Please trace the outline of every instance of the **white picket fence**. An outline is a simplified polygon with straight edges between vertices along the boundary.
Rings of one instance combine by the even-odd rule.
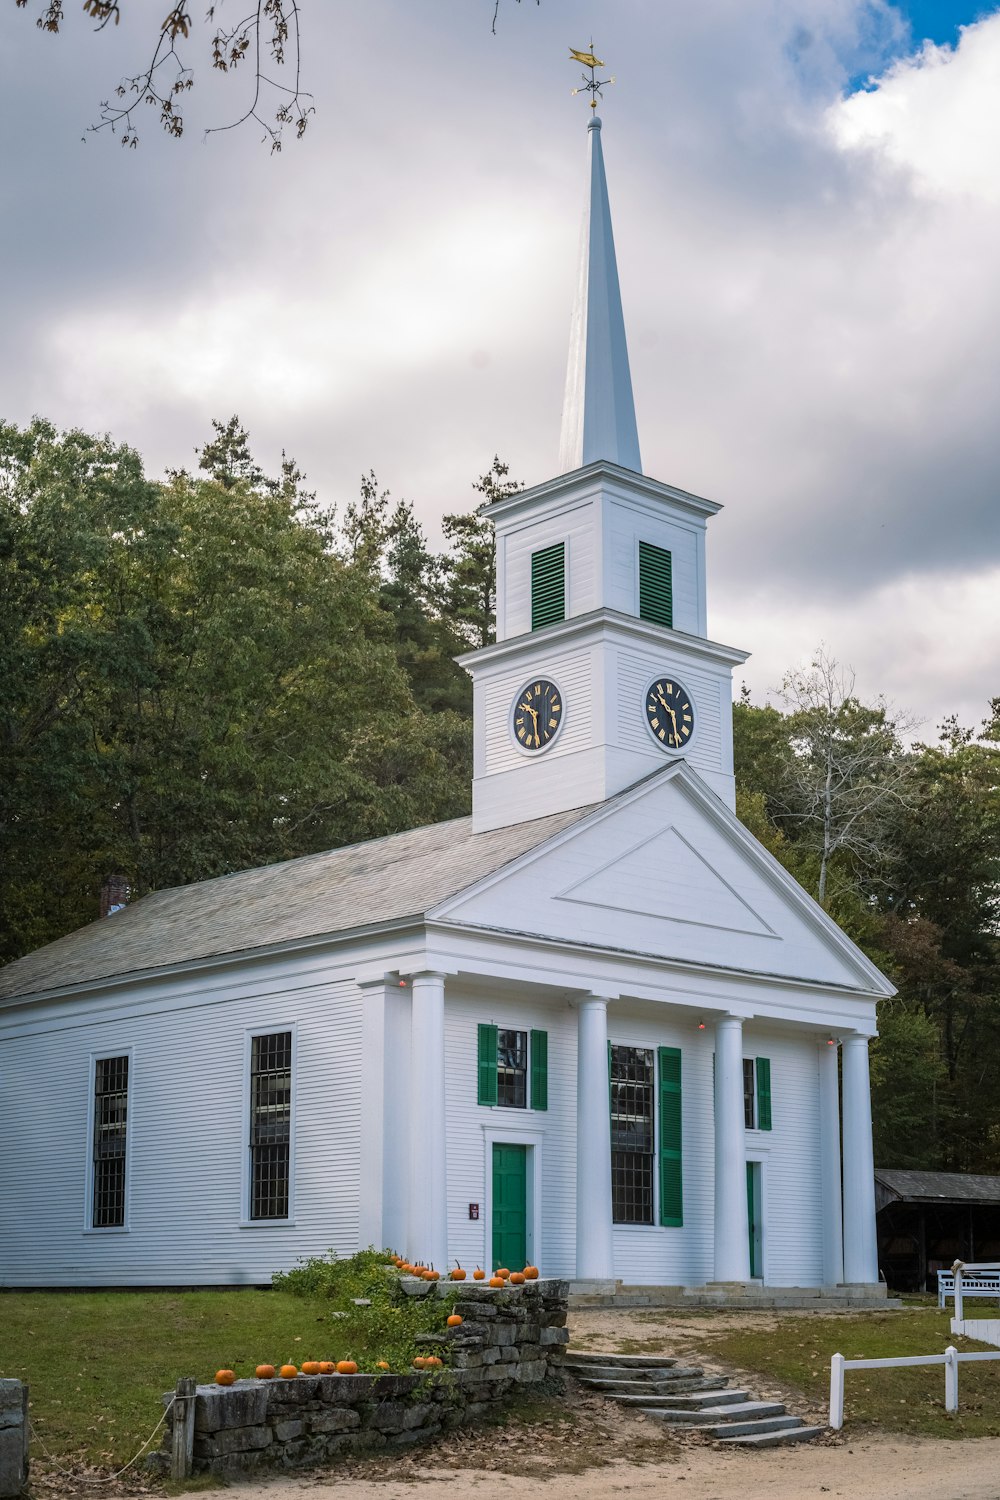
[[[957,1260],[952,1267],[954,1282],[954,1318],[951,1330],[956,1333],[955,1322],[961,1322],[964,1317],[963,1301],[966,1296],[985,1296],[996,1295],[1000,1301],[1000,1263],[963,1263]]]
[[[957,1412],[959,1401],[958,1367],[960,1363],[977,1362],[1000,1359],[1000,1348],[995,1351],[959,1352],[950,1345],[942,1355],[848,1360],[838,1352],[831,1357],[829,1426],[836,1431],[842,1429],[844,1418],[845,1372],[851,1370],[943,1365],[945,1369],[945,1408],[947,1412]]]

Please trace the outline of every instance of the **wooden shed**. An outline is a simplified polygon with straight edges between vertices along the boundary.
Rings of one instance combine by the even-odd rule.
[[[887,1169],[875,1169],[875,1183],[879,1267],[890,1288],[902,1291],[937,1291],[937,1270],[949,1268],[957,1258],[966,1261],[1000,1261],[1000,1176]]]

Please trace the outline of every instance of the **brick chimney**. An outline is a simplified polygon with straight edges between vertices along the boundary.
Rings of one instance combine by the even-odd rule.
[[[102,885],[100,896],[100,917],[105,918],[124,908],[127,903],[129,894],[129,887],[124,876],[117,873],[108,876]]]

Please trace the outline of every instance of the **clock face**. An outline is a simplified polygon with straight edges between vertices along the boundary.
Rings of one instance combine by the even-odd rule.
[[[687,691],[675,678],[666,675],[651,683],[646,695],[645,710],[648,726],[659,744],[674,750],[684,750],[689,743],[694,731],[694,712],[691,698]]]
[[[555,737],[562,723],[564,705],[561,692],[551,680],[537,677],[524,686],[514,699],[511,712],[511,728],[517,744],[526,751],[535,752],[546,748]]]

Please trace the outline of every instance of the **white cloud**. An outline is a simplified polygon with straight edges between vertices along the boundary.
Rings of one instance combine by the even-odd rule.
[[[920,192],[945,197],[966,194],[991,203],[1000,202],[1000,108],[1000,13],[963,28],[956,48],[926,43],[916,56],[899,59],[873,89],[856,93],[830,111],[831,127],[842,146],[864,149],[882,156],[885,162],[909,172]]]

